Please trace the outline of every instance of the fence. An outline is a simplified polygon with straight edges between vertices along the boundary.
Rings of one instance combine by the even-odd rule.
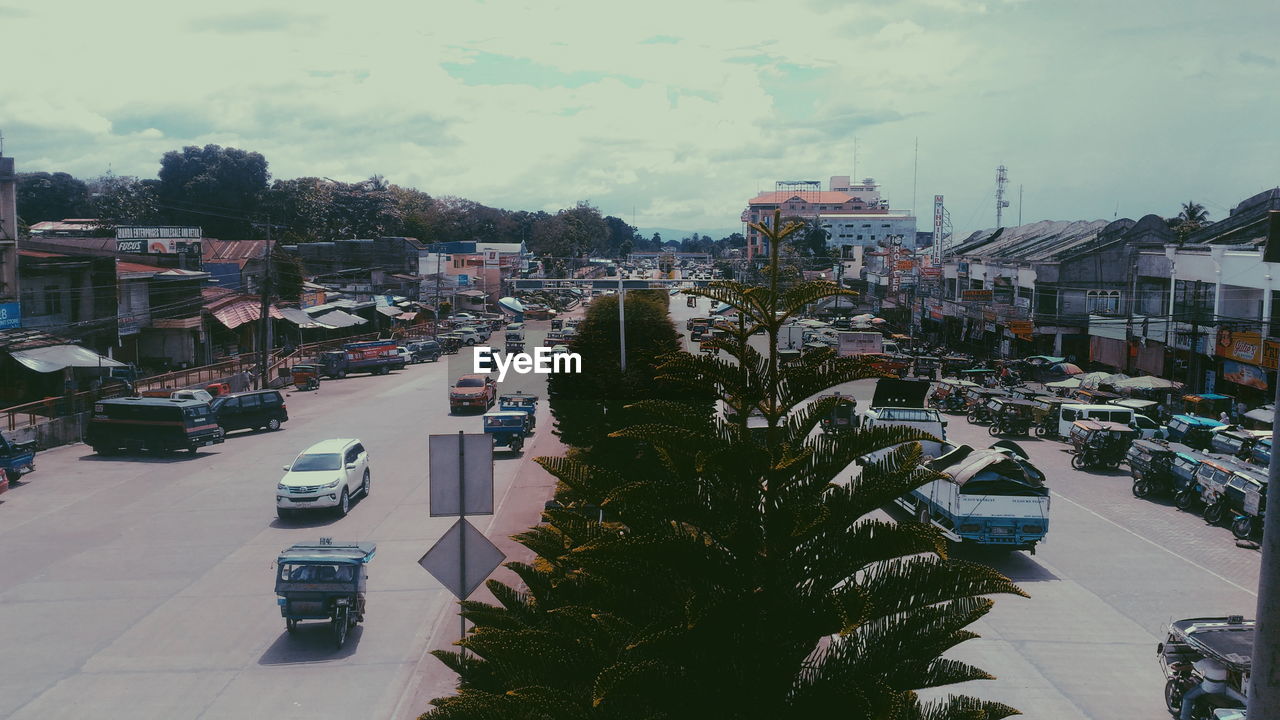
[[[82,422],[98,399],[123,395],[121,386],[111,385],[105,390],[84,391],[68,395],[47,398],[0,410],[0,427],[10,432],[25,431],[39,439],[45,435],[39,429],[61,418],[75,418],[75,424]],[[171,372],[140,379],[133,385],[137,392],[164,389],[202,388],[212,383],[223,381],[243,373],[256,380],[259,367],[257,354],[252,353],[233,358],[224,359],[210,365]],[[278,349],[272,350],[268,358],[268,378],[279,378],[281,370],[307,361],[328,350],[337,350],[347,343],[380,339],[377,332],[304,344],[287,353]],[[427,337],[432,334],[432,323],[428,322],[404,328],[400,334],[405,338]],[[52,446],[46,441],[41,443],[42,448]]]

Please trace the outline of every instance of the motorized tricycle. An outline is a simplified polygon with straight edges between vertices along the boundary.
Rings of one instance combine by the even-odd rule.
[[[536,414],[539,396],[518,391],[500,395],[498,401],[498,410],[505,411],[527,413],[529,420],[528,434],[532,434],[536,421]]]
[[[1148,497],[1154,493],[1171,494],[1193,478],[1199,461],[1195,457],[1191,448],[1181,444],[1158,440],[1139,439],[1133,442],[1126,453],[1124,462],[1128,465],[1133,479],[1132,492],[1136,498]]]
[[[555,318],[550,321],[550,330],[555,331],[559,331],[563,329],[564,325],[564,320],[560,318]]]
[[[1181,403],[1184,413],[1204,417],[1218,418],[1222,412],[1232,413],[1235,408],[1235,399],[1230,396],[1214,393],[1202,393],[1200,394],[1190,394],[1182,396]]]
[[[437,340],[441,347],[441,351],[445,354],[457,354],[465,342],[460,334],[448,333],[444,333],[437,336]]]
[[[8,488],[10,481],[17,480],[20,476],[34,471],[34,464],[36,445],[36,440],[20,442],[12,441],[0,434],[0,493]]]
[[[1217,716],[1214,711],[1225,708],[1244,709],[1246,705],[1246,691],[1249,681],[1256,623],[1238,616],[1183,619],[1170,624],[1164,641],[1157,645],[1156,652],[1163,673],[1167,679],[1164,691],[1165,708],[1176,717],[1181,714],[1184,700],[1192,692],[1191,716],[1197,720],[1211,720]]]
[[[292,367],[292,381],[297,390],[304,391],[317,390],[320,385],[320,368],[314,365],[306,364],[299,364]]]
[[[376,544],[368,542],[334,542],[329,538],[322,538],[317,542],[298,543],[282,551],[277,560],[275,591],[279,597],[277,601],[288,632],[295,633],[301,620],[326,620],[330,623],[334,642],[339,649],[343,646],[349,630],[364,619],[367,576],[366,565],[375,556]]]
[[[1031,399],[1034,405],[1033,412],[1034,427],[1033,431],[1036,436],[1042,438],[1059,438],[1059,410],[1066,401],[1061,397],[1050,395],[1038,395]]]
[[[526,437],[532,433],[532,414],[521,411],[490,410],[483,415],[483,431],[492,437],[495,447],[506,447],[515,452],[521,452]]]
[[[1072,467],[1076,469],[1085,469],[1097,467],[1117,468],[1124,458],[1131,443],[1139,434],[1137,430],[1121,423],[1095,420],[1079,420],[1074,422],[1071,428],[1069,439],[1072,445]]]
[[[914,376],[932,379],[935,377],[937,371],[941,366],[941,359],[933,356],[918,356],[914,358],[913,371]]]
[[[1217,524],[1230,520],[1237,538],[1246,539],[1261,529],[1268,482],[1267,473],[1248,465],[1225,460],[1220,463],[1226,475],[1217,472],[1219,463],[1207,463],[1214,466],[1215,472],[1198,476],[1200,483],[1201,501],[1204,505],[1202,516],[1208,523]]]
[[[991,421],[990,409],[986,405],[993,398],[1007,395],[1003,390],[990,388],[976,387],[966,387],[965,395],[966,399],[966,414],[969,422],[977,424],[985,424]]]
[[[1208,522],[1217,523],[1221,518],[1220,510],[1209,511],[1216,503],[1232,473],[1245,465],[1225,455],[1197,452],[1195,456],[1198,461],[1195,474],[1191,481],[1177,491],[1174,498],[1175,506],[1184,511],[1189,511],[1198,506]]]
[[[849,432],[855,429],[857,424],[856,411],[856,400],[851,396],[836,393],[825,397],[836,397],[836,404],[832,409],[821,421],[821,431],[825,434],[833,434]]]
[[[1034,421],[1034,403],[1028,400],[1008,397],[993,397],[988,400],[985,407],[988,415],[991,419],[991,424],[988,431],[991,436],[1007,435],[1028,435]]]

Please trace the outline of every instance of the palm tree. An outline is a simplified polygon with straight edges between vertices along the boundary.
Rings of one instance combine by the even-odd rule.
[[[838,711],[843,717],[936,720],[951,718],[998,719],[1018,712],[1004,705],[965,696],[922,703],[916,691],[990,676],[978,669],[940,656],[974,634],[963,629],[990,609],[994,593],[1025,594],[1005,577],[983,566],[947,558],[947,545],[934,529],[913,522],[891,523],[867,515],[934,476],[920,466],[919,431],[882,427],[839,436],[812,436],[812,431],[838,400],[809,398],[835,385],[876,374],[864,362],[820,351],[783,363],[776,350],[780,326],[805,305],[848,292],[828,282],[779,283],[778,247],[799,225],[781,226],[778,212],[772,225],[755,226],[769,238],[771,261],[763,287],[721,281],[691,293],[728,303],[739,311],[732,335],[718,344],[731,358],[675,353],[659,369],[665,379],[717,390],[725,411],[713,417],[670,400],[638,403],[647,419],[617,433],[645,447],[634,463],[604,469],[577,455],[538,459],[562,484],[557,498],[567,509],[547,511],[544,523],[516,537],[538,557],[533,564],[509,563],[526,587],[488,583],[500,605],[464,601],[463,613],[476,627],[460,644],[473,653],[434,653],[461,676],[458,695],[434,700],[427,719],[801,718]],[[850,464],[869,452],[899,446],[888,457],[845,479]],[[768,352],[758,352],[746,342],[759,327],[769,335]]]
[[[1208,216],[1207,212],[1202,205],[1193,201],[1182,204],[1181,212],[1176,216],[1167,220],[1169,227],[1174,230],[1178,244],[1184,243],[1190,234],[1207,224]]]

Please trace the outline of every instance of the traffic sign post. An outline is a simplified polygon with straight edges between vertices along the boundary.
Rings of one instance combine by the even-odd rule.
[[[455,435],[429,435],[429,512],[432,517],[458,516],[458,521],[419,559],[419,564],[446,587],[460,601],[465,600],[504,559],[503,553],[466,520],[467,515],[493,515],[493,446],[491,438],[484,434],[466,434],[460,431]],[[460,639],[465,638],[466,622],[460,612]],[[459,653],[465,658],[465,647]]]

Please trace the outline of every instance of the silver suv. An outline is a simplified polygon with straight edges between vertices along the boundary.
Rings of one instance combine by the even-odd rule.
[[[297,511],[315,509],[336,509],[341,517],[349,512],[351,496],[358,493],[365,497],[369,494],[371,479],[368,453],[359,439],[327,439],[311,446],[298,455],[293,464],[282,467],[287,474],[278,482],[276,493],[277,515],[282,519],[290,517]]]

